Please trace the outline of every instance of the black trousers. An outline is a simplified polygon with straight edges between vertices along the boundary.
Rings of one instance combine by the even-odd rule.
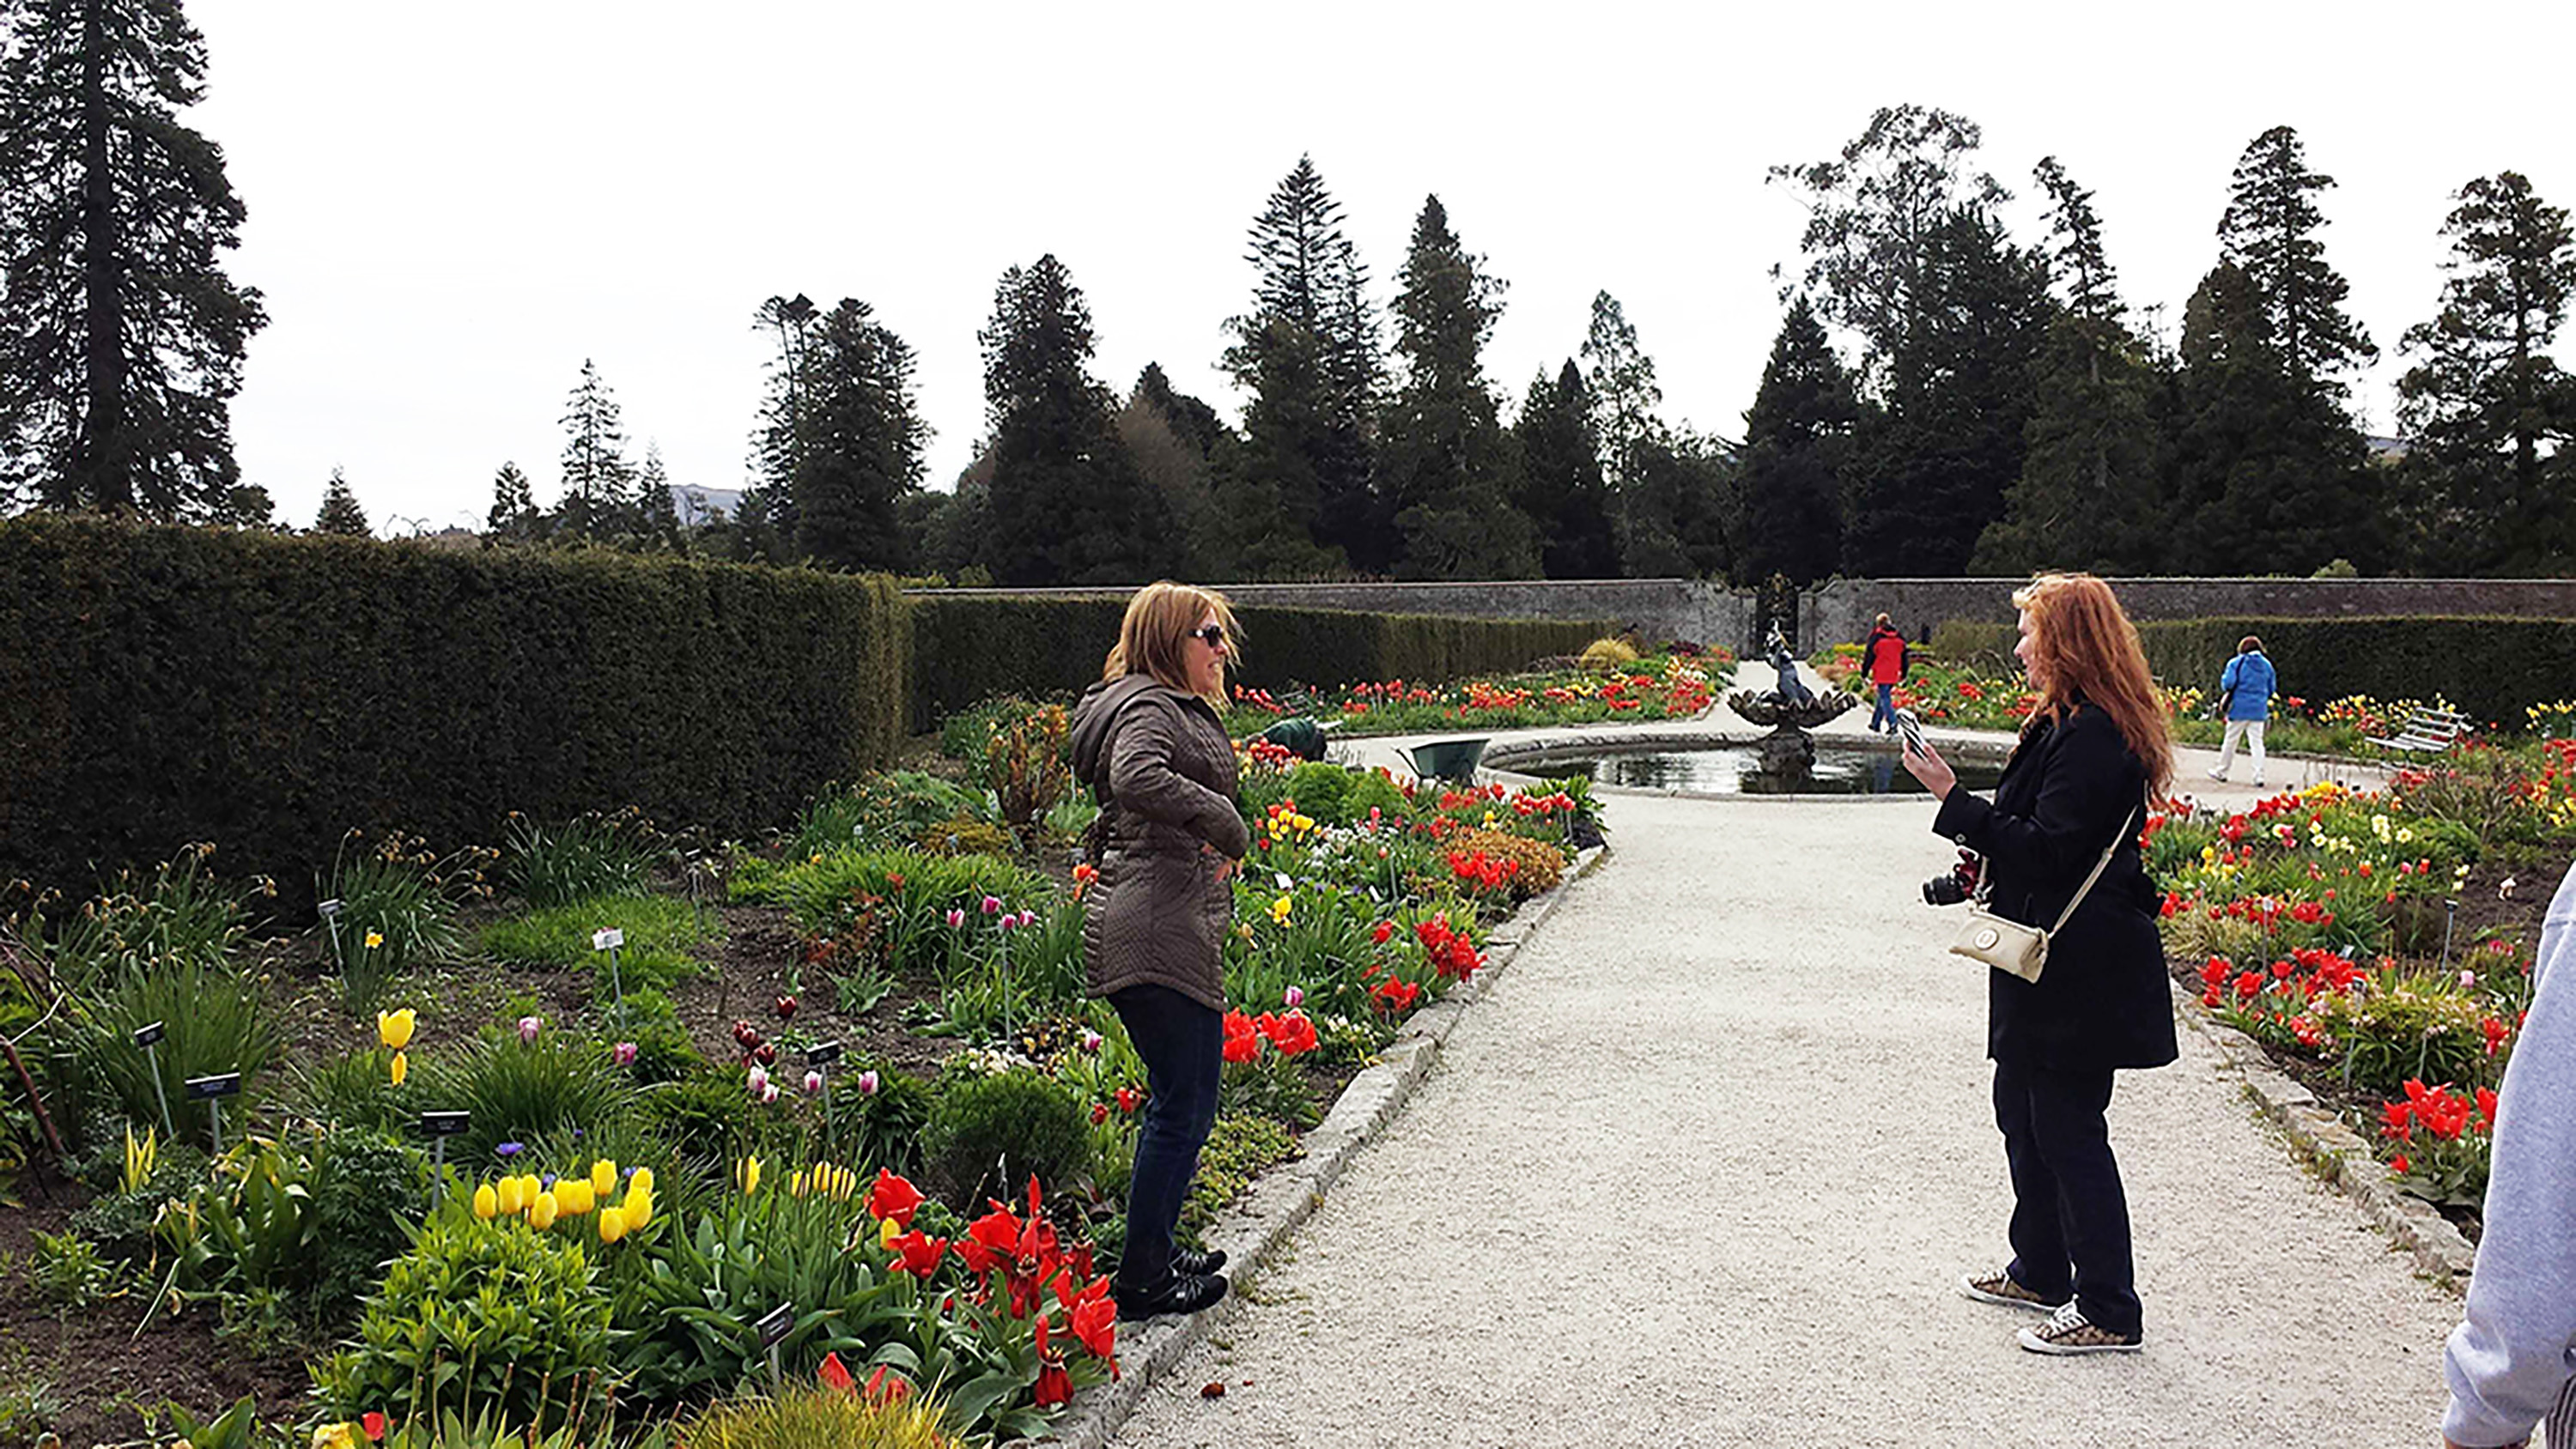
[[[2053,1300],[2073,1295],[2088,1321],[2110,1333],[2140,1333],[2143,1313],[2134,1289],[2130,1226],[2123,1188],[2103,1117],[2112,1091],[2112,1070],[2066,1072],[2019,1062],[1997,1061],[1993,1091],[1997,1125],[2003,1134],[2015,1199],[2008,1235],[2014,1256],[2009,1272],[2023,1287]]]

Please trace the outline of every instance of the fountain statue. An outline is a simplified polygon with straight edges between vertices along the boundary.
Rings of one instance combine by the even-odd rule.
[[[1777,672],[1777,687],[1764,691],[1740,690],[1728,696],[1727,704],[1738,716],[1755,725],[1771,727],[1771,733],[1756,743],[1765,772],[1781,775],[1806,775],[1814,763],[1815,751],[1809,732],[1859,704],[1858,697],[1838,689],[1820,697],[1798,677],[1796,663],[1776,625],[1766,641],[1765,657]]]

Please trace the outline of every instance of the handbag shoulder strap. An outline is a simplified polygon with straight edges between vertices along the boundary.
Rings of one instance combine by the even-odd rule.
[[[2115,854],[2119,845],[2130,834],[2130,821],[2136,816],[2133,811],[2124,815],[2122,824],[2078,891],[2069,902],[2051,930],[2052,935],[2061,931],[2093,887]]]

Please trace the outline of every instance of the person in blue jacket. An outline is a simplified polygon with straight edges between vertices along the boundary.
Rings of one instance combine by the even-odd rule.
[[[2225,723],[2219,762],[2209,773],[2210,779],[2226,781],[2241,738],[2249,737],[2254,787],[2263,787],[2266,764],[2264,733],[2269,716],[2270,700],[2277,687],[2277,674],[2256,636],[2246,635],[2240,642],[2237,653],[2225,666],[2219,684]]]

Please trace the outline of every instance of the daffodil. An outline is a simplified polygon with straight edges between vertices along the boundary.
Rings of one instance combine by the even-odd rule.
[[[403,1085],[407,1076],[407,1054],[397,1049],[390,1058],[389,1071],[391,1084],[396,1087]]]
[[[414,1034],[416,1023],[416,1011],[410,1007],[391,1012],[380,1012],[378,1016],[379,1038],[381,1046],[398,1052],[406,1048]]]
[[[487,1183],[477,1187],[472,1200],[473,1212],[478,1219],[491,1220],[500,1210],[499,1196],[493,1185]]]
[[[371,930],[365,935],[364,944],[367,949],[372,950],[382,947],[384,940],[383,935],[377,931]]]

